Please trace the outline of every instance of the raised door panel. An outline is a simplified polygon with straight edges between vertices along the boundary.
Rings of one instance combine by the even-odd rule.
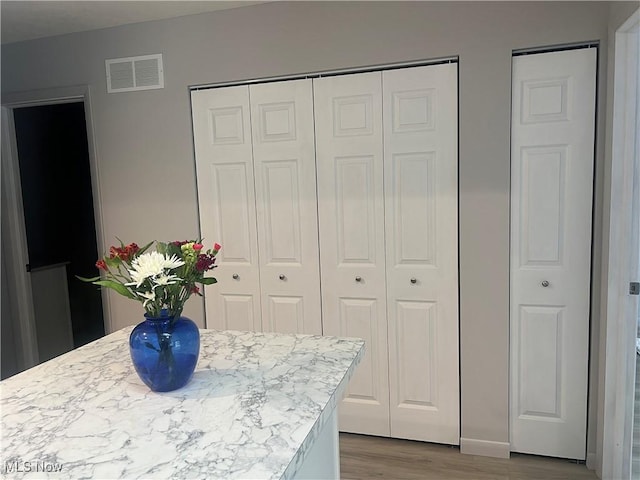
[[[240,86],[227,88],[192,91],[192,105],[201,235],[207,243],[219,242],[223,247],[218,256],[218,267],[215,272],[220,283],[205,288],[206,324],[208,328],[251,330],[261,330],[260,313],[261,308],[252,151],[248,87]]]
[[[444,64],[387,71],[383,72],[385,209],[386,248],[391,436],[451,444],[459,444],[458,236],[457,225],[458,198],[457,171],[457,64]]]
[[[348,389],[346,397],[340,407],[340,430],[389,436],[388,372],[384,240],[384,219],[381,73],[368,73],[314,79],[314,99],[317,145],[318,210],[319,214],[322,288],[323,323],[325,334],[358,336],[366,340],[366,354]]]
[[[264,330],[292,333],[322,334],[316,190],[316,176],[312,86],[311,79],[253,85],[249,87],[250,95],[254,166],[256,186],[258,243],[260,254],[262,301],[262,321]]]
[[[520,305],[519,314],[515,327],[518,338],[519,351],[518,374],[521,379],[517,394],[518,416],[547,421],[553,419],[562,420],[570,406],[566,404],[566,399],[562,391],[562,358],[563,338],[565,334],[563,326],[563,317],[564,307]]]
[[[513,451],[578,459],[585,459],[588,363],[592,196],[596,63],[596,49],[580,49],[517,57],[513,58],[511,188],[511,383],[511,446]]]

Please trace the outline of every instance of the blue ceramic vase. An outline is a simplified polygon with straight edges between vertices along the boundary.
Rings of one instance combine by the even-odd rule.
[[[152,391],[165,392],[178,389],[186,385],[192,377],[198,360],[200,345],[200,337],[197,325],[191,320],[182,316],[170,317],[164,309],[159,317],[151,317],[145,313],[145,320],[134,328],[129,339],[130,352],[133,364],[140,378]]]

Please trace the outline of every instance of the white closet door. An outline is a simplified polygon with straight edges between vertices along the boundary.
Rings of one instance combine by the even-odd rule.
[[[592,192],[595,103],[596,49],[581,49],[514,57],[513,62],[511,252],[511,447],[512,451],[578,459],[585,459],[589,321]]]
[[[253,142],[254,172],[256,181],[257,219],[262,299],[262,330],[290,333],[322,334],[316,191],[316,181],[312,83],[310,79],[253,85],[250,86],[251,119]]]
[[[459,444],[458,258],[457,105],[457,64],[443,64],[383,72],[386,256],[387,275],[391,436],[451,444]]]
[[[384,235],[383,174],[381,73],[371,73],[321,78],[314,81],[314,91],[317,149],[318,189],[324,334],[365,338],[366,354],[349,386],[347,394],[340,408],[340,430],[389,436],[389,408]]]
[[[214,272],[220,283],[205,290],[206,318],[207,328],[261,331],[260,312],[260,290],[256,222],[254,179],[253,170],[248,85],[218,89],[211,89],[192,92],[192,107],[201,230],[203,238],[208,245],[218,241],[223,247],[218,257],[218,267]]]

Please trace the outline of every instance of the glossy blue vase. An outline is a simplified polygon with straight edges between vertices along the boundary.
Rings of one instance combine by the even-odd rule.
[[[200,337],[197,325],[191,320],[183,316],[169,317],[166,310],[162,310],[160,317],[151,317],[145,313],[145,320],[134,328],[130,336],[129,342],[131,358],[136,371],[141,379],[152,391],[165,392],[178,389],[186,385],[192,377],[198,360],[200,345]]]

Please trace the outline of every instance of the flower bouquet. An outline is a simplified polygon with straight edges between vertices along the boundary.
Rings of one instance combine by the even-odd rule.
[[[215,268],[216,255],[222,247],[216,243],[213,248],[205,251],[202,243],[198,241],[175,241],[169,243],[151,242],[140,249],[136,243],[125,245],[120,241],[120,247],[111,246],[109,254],[96,262],[96,266],[103,275],[92,278],[79,278],[84,281],[112,289],[123,296],[141,302],[147,314],[152,317],[158,317],[164,309],[170,317],[180,316],[187,299],[193,294],[202,295],[197,284],[208,285],[218,282],[214,277],[205,277],[205,273]],[[154,243],[156,243],[156,251],[148,251]]]
[[[135,242],[126,245],[121,242],[119,247],[111,246],[109,254],[95,263],[102,275],[92,278],[77,278],[113,290],[127,298],[141,302],[145,311],[145,320],[134,328],[129,339],[130,354],[136,371],[145,384],[155,391],[168,391],[180,388],[188,382],[195,369],[199,353],[199,332],[196,323],[181,315],[185,303],[192,294],[203,296],[197,284],[208,285],[218,282],[214,277],[206,277],[205,273],[215,268],[216,255],[222,247],[216,243],[212,249],[205,250],[201,241],[175,241],[170,243],[152,242],[140,248]],[[155,250],[150,249],[155,243]]]

